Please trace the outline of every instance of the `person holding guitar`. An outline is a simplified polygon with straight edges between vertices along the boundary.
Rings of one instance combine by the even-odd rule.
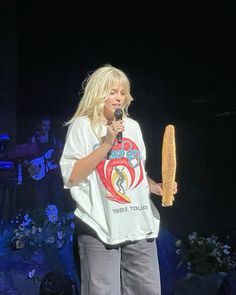
[[[57,209],[63,210],[63,186],[60,168],[58,163],[61,155],[62,149],[62,141],[52,132],[51,123],[51,118],[47,116],[43,116],[38,120],[37,124],[37,128],[30,140],[34,144],[36,145],[37,155],[33,159],[24,161],[31,179],[33,189],[36,200],[35,207],[45,208],[49,204],[54,204],[59,208]]]

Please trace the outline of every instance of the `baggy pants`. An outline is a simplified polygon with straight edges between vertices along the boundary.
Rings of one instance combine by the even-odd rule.
[[[160,274],[156,243],[155,239],[142,240],[135,242],[128,243],[117,246],[105,245],[97,238],[86,234],[78,235],[78,241],[81,275],[81,295],[161,295]]]

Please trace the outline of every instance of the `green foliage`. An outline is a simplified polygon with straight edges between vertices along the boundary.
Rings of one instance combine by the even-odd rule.
[[[15,226],[14,230],[13,228],[10,244],[16,249],[27,247],[33,247],[37,249],[46,246],[57,248],[62,248],[66,241],[72,241],[73,237],[74,225],[74,214],[72,213],[59,214],[57,207],[54,205],[50,205],[44,210],[35,212],[31,212],[23,210],[20,210],[16,217],[12,222]]]
[[[221,242],[218,237],[213,234],[209,237],[200,237],[195,231],[188,236],[188,241],[184,244],[180,239],[176,243],[177,250],[176,251],[180,258],[180,261],[177,267],[186,266],[189,271],[190,272],[198,274],[207,274],[215,272],[223,272],[227,273],[236,269],[236,253],[232,252],[230,247],[227,243],[229,238],[227,238],[226,243]]]

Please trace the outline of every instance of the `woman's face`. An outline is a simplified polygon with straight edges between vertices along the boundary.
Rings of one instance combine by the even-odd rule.
[[[108,95],[104,105],[104,109],[103,114],[106,119],[110,121],[114,119],[114,113],[117,108],[122,108],[123,105],[125,100],[126,94],[125,90],[122,84],[123,83],[118,82],[114,84],[112,89],[109,95]]]

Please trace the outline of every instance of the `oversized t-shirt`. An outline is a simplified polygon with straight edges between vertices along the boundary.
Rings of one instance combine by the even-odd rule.
[[[98,139],[91,127],[89,119],[84,116],[75,119],[68,128],[66,140],[60,162],[61,169],[65,188],[69,189],[72,197],[76,203],[75,215],[93,229],[104,243],[111,244],[116,244],[124,242],[157,237],[159,229],[159,223],[160,219],[158,210],[153,203],[150,197],[149,187],[145,171],[144,162],[146,158],[146,151],[140,127],[137,121],[129,118],[124,118],[124,122],[125,130],[123,134],[121,143],[115,142],[111,150],[104,159],[100,162],[96,168],[87,178],[72,185],[69,180],[74,165],[77,160],[85,157],[95,150],[100,144]],[[101,137],[105,136],[107,131],[107,126],[100,125],[96,133],[99,132]]]

